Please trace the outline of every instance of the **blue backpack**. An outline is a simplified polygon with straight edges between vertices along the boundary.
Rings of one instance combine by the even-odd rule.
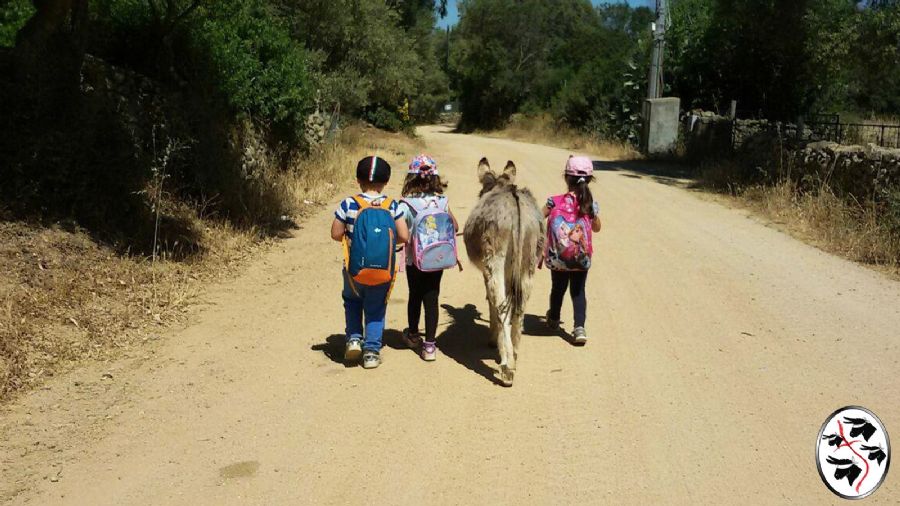
[[[386,198],[377,206],[372,206],[366,199],[355,195],[354,199],[360,207],[349,242],[344,239],[345,267],[351,280],[365,286],[377,286],[392,283],[395,273],[396,225],[390,209],[393,204],[392,200]]]

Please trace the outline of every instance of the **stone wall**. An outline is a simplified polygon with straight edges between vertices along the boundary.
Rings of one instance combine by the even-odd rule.
[[[835,191],[863,199],[881,200],[900,188],[900,149],[889,149],[870,144],[866,146],[848,146],[823,141],[810,143],[793,153],[792,174],[789,176],[803,186],[826,183]]]
[[[693,111],[684,117],[682,128],[685,155],[690,159],[695,161],[727,155],[732,152],[761,151],[770,151],[774,144],[788,144],[793,146],[815,140],[812,130],[806,128],[800,129],[794,124],[763,120],[741,119],[736,120],[707,111]]]
[[[699,161],[710,158],[715,158],[729,154],[733,148],[732,135],[732,119],[723,116],[719,116],[707,111],[694,111],[684,117],[682,124],[682,139],[685,157],[693,161]]]
[[[801,189],[812,190],[825,184],[833,191],[845,197],[878,201],[893,198],[891,193],[900,191],[900,149],[883,148],[876,145],[841,145],[833,142],[819,141],[809,128],[800,129],[797,125],[763,120],[734,120],[708,112],[696,111],[684,117],[683,128],[684,154],[691,162],[700,163],[727,157],[738,163],[731,164],[736,171],[728,177],[735,182],[771,182],[786,178],[792,179]]]

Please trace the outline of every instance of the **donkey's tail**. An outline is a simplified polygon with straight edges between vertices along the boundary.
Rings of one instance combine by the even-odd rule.
[[[522,261],[525,246],[523,243],[523,216],[522,207],[523,203],[517,189],[514,185],[511,192],[516,204],[516,214],[517,224],[515,229],[514,238],[511,244],[508,252],[507,269],[507,299],[506,303],[513,315],[521,315],[524,311],[524,306],[526,302],[523,284],[523,277],[524,273]]]

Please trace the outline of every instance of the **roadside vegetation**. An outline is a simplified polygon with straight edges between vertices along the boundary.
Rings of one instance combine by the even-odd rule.
[[[463,0],[458,3],[461,14],[460,24],[449,34],[450,56],[445,69],[461,102],[462,121],[460,125],[463,130],[503,129],[514,114],[519,115],[515,127],[519,129],[528,118],[545,125],[548,117],[561,130],[577,131],[598,141],[621,141],[636,144],[638,140],[641,107],[649,61],[651,11],[646,8],[633,9],[621,2],[595,7],[587,0],[563,0],[558,2],[497,0]]]
[[[413,124],[432,120],[449,94],[448,80],[438,66],[433,25],[443,6],[435,1],[153,0],[9,0],[0,6],[0,266],[0,399],[9,397],[83,357],[105,358],[155,337],[161,325],[177,322],[208,281],[227,275],[279,237],[288,236],[308,209],[318,209],[348,180],[357,159],[372,151],[392,157],[410,155],[417,142],[409,136]]]
[[[839,114],[844,122],[868,124],[895,124],[900,108],[900,2],[893,0],[869,1],[829,0],[818,2],[772,2],[701,0],[675,0],[672,5],[666,75],[670,94],[682,98],[682,109],[703,109],[726,115],[731,100],[738,100],[738,116],[793,122],[802,117],[810,119],[819,114]],[[820,173],[804,173],[798,145],[777,137],[768,143],[758,143],[756,149],[740,149],[731,155],[702,161],[697,174],[703,187],[725,192],[791,233],[826,250],[866,264],[881,266],[897,275],[900,267],[900,168],[896,162],[882,161],[880,169],[854,177],[880,180],[873,188],[859,185],[839,174],[849,169],[842,163]],[[845,143],[864,145],[875,141],[874,130],[845,137]]]
[[[860,202],[839,197],[832,189],[826,186],[816,191],[802,191],[789,181],[784,180],[774,185],[756,185],[743,189],[739,194],[740,202],[771,221],[785,231],[822,249],[858,262],[878,267],[896,278],[900,278],[900,209],[896,201],[887,208],[871,202]]]

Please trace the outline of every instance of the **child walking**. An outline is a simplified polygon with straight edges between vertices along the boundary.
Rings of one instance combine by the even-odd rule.
[[[414,349],[419,348],[423,361],[434,361],[436,357],[436,335],[439,312],[438,301],[443,270],[457,265],[456,234],[458,223],[450,210],[447,197],[443,195],[444,186],[439,176],[436,162],[425,154],[417,156],[410,164],[402,192],[403,199],[399,206],[405,217],[410,233],[410,239],[406,247],[406,268],[409,291],[408,312],[408,327],[402,332],[403,339],[407,346]],[[425,335],[423,341],[419,331],[419,324],[423,306],[425,314]]]
[[[331,230],[331,239],[344,243],[345,261],[342,275],[344,283],[342,295],[345,310],[346,330],[345,361],[351,363],[359,361],[361,356],[363,368],[370,369],[378,367],[381,362],[382,335],[384,330],[387,304],[396,271],[394,251],[397,243],[405,243],[408,239],[408,228],[396,201],[390,199],[382,193],[390,178],[391,168],[387,161],[377,156],[368,156],[357,164],[356,174],[361,193],[344,199],[337,208]],[[365,316],[365,329],[362,325]]]
[[[546,315],[548,327],[555,330],[559,328],[561,307],[566,291],[570,293],[574,311],[574,340],[577,345],[584,345],[589,340],[585,328],[587,302],[585,292],[585,286],[593,252],[592,233],[601,231],[599,206],[592,196],[589,185],[594,179],[592,162],[588,157],[570,156],[566,164],[564,175],[567,186],[567,193],[550,197],[542,211],[547,220],[547,237],[544,260],[551,272],[552,286],[550,297],[550,307]]]

